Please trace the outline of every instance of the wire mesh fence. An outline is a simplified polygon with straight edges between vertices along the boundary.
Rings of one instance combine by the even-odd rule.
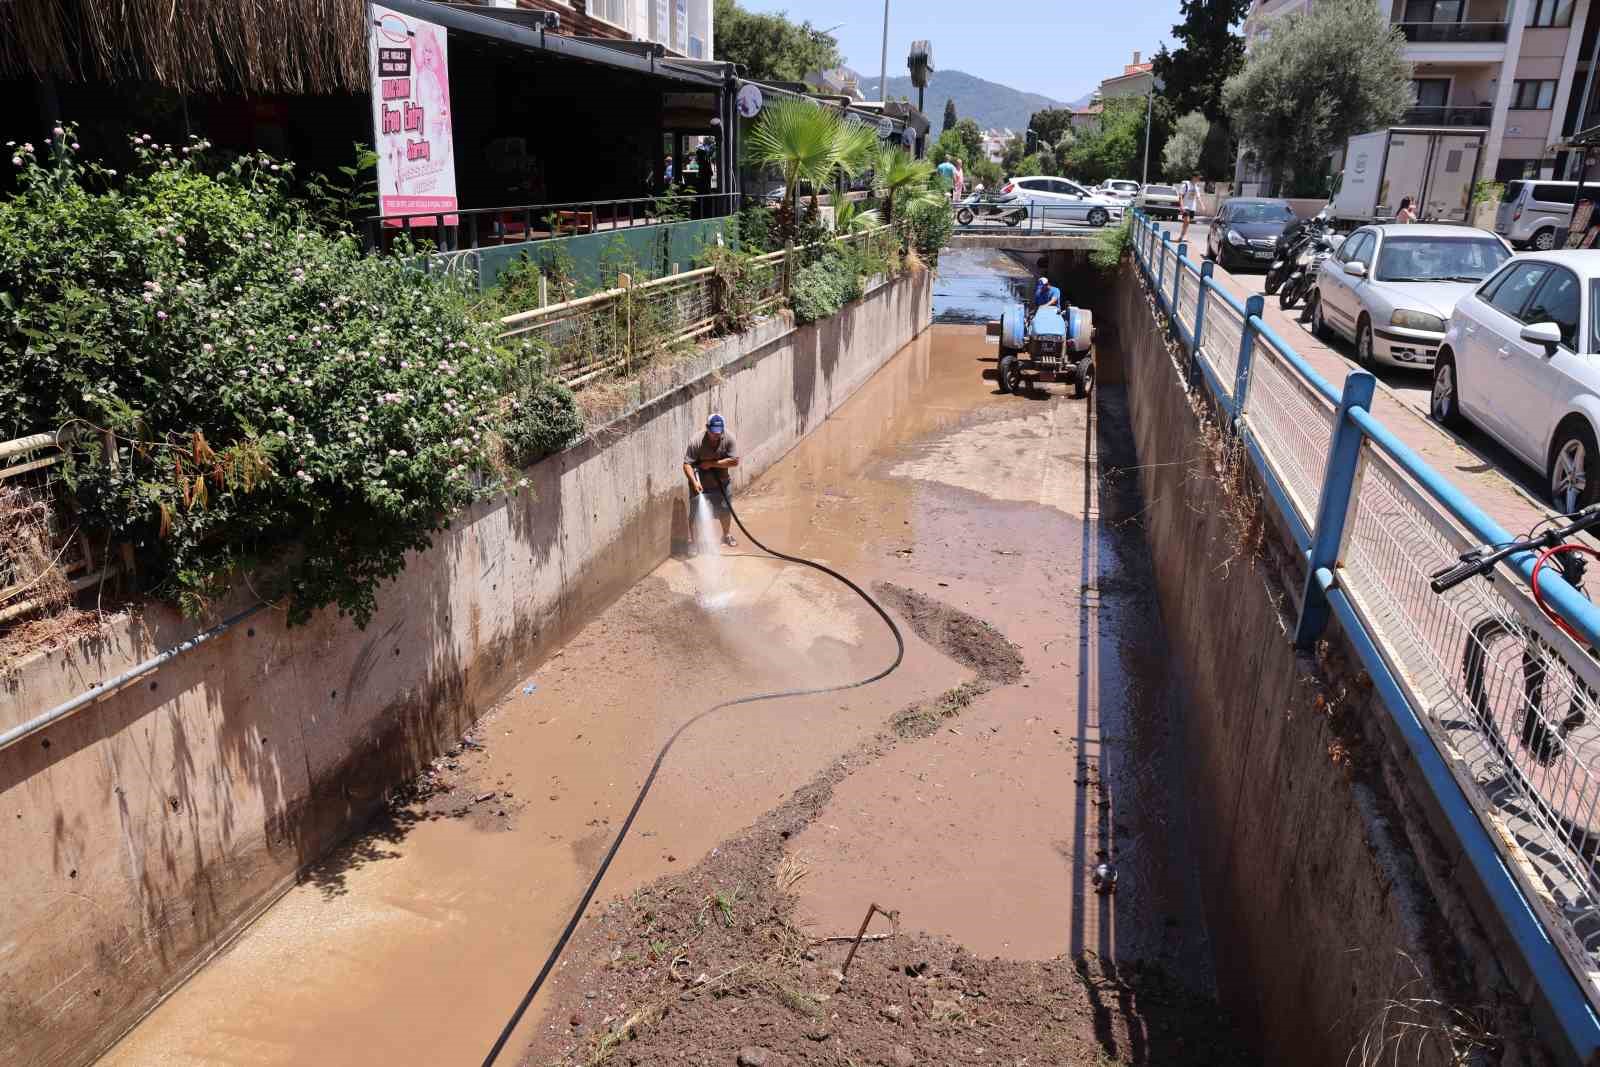
[[[1176,293],[1175,314],[1188,336],[1192,338],[1196,328],[1201,277],[1198,270],[1186,262],[1181,262]]]
[[[89,543],[58,497],[62,454],[54,435],[40,434],[0,443],[0,625],[65,605],[76,590],[99,577]]]
[[[1440,596],[1430,588],[1430,576],[1492,536],[1458,518],[1441,496],[1445,480],[1412,458],[1405,467],[1375,442],[1376,430],[1361,428],[1359,462],[1340,477],[1353,478],[1353,498],[1336,555],[1335,582],[1495,845],[1573,975],[1582,976],[1588,1001],[1600,1002],[1600,706],[1600,660],[1542,612],[1522,576],[1503,565],[1491,580],[1469,581]],[[1193,355],[1211,369],[1217,388],[1233,401],[1242,341],[1250,343],[1243,395],[1237,398],[1238,426],[1258,446],[1266,477],[1282,490],[1315,543],[1318,503],[1328,484],[1337,415],[1336,391],[1242,316],[1212,283]],[[1135,250],[1162,303],[1180,322],[1189,323],[1185,281],[1173,294],[1170,251],[1148,224],[1140,224]]]

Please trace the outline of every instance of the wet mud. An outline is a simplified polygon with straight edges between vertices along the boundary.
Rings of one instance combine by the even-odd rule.
[[[924,930],[929,977],[969,982],[978,999],[940,985],[885,989],[912,1017],[950,999],[976,1024],[962,1039],[997,1049],[982,1020],[1044,1026],[1044,1017],[992,981],[1002,973],[1086,998],[1093,1036],[1098,1002],[1132,1000],[1144,970],[1203,998],[1210,989],[1209,951],[1183,821],[1185,806],[1163,637],[1138,528],[1135,478],[1110,476],[1131,461],[1123,400],[1115,388],[1079,402],[1058,389],[1004,397],[981,375],[993,360],[980,326],[938,326],[901,352],[828,421],[737,498],[742,518],[769,544],[834,566],[888,597],[909,627],[905,665],[883,681],[860,689],[728,710],[698,724],[679,741],[590,912],[649,888],[683,908],[674,918],[782,954],[777,937],[852,934],[870,901],[898,910],[908,938]],[[111,1052],[110,1064],[460,1063],[480,1061],[560,931],[663,740],[705,706],[743,693],[867,677],[893,657],[894,643],[874,614],[837,583],[739,546],[708,559],[672,558],[603,612],[515,688],[374,827],[332,856]],[[578,976],[632,953],[655,966],[649,981],[669,981],[655,941],[687,938],[678,932],[571,952],[511,1043],[515,1051],[535,1037],[572,1049],[641,1007],[642,986],[620,984],[617,1003],[555,1010],[587,992]],[[1130,1016],[1093,1041],[1126,1049],[1140,1023]],[[957,968],[956,943],[970,953],[1025,962]],[[1120,871],[1115,893],[1098,893],[1093,872],[1104,862]],[[711,884],[743,886],[740,904],[718,905]],[[872,969],[893,963],[886,942],[873,947]],[[837,963],[831,944],[806,965]]]

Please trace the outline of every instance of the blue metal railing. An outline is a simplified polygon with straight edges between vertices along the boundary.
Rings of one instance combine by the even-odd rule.
[[[1600,808],[1600,751],[1563,747],[1560,757],[1570,761],[1558,783],[1517,754],[1504,738],[1517,735],[1531,670],[1568,686],[1566,708],[1584,707],[1595,722],[1600,709],[1592,707],[1600,672],[1587,649],[1554,630],[1532,604],[1533,553],[1512,557],[1508,573],[1456,597],[1432,595],[1425,577],[1471,544],[1512,541],[1511,535],[1371,414],[1375,380],[1368,372],[1351,372],[1337,389],[1264,321],[1260,295],[1242,302],[1215,282],[1210,263],[1195,264],[1169,236],[1136,210],[1132,241],[1136,262],[1189,361],[1188,381],[1203,384],[1245,450],[1308,564],[1295,641],[1303,649],[1314,645],[1337,617],[1411,753],[1536,989],[1536,1006],[1549,1014],[1565,1050],[1584,1063],[1600,1053],[1600,1022],[1592,1004],[1598,993],[1584,973],[1600,969],[1600,880],[1590,826]],[[1600,610],[1547,568],[1539,574],[1539,594],[1593,647],[1600,647]],[[1493,663],[1496,678],[1463,679],[1461,654],[1510,635],[1510,644]],[[1503,833],[1528,838],[1514,855],[1502,846]],[[1515,816],[1504,816],[1509,797],[1516,802]],[[1502,826],[1486,825],[1489,811]]]

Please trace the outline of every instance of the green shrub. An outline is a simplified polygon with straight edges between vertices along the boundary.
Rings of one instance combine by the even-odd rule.
[[[942,201],[932,202],[925,201],[913,205],[905,215],[908,230],[907,239],[918,254],[929,266],[937,266],[940,250],[947,245],[953,233],[954,225],[952,213],[948,205]]]
[[[758,202],[750,202],[741,208],[736,219],[737,244],[741,250],[758,254],[774,251],[782,245],[778,237],[774,211]]]
[[[851,297],[860,295],[859,279],[852,264],[836,250],[830,250],[814,262],[797,270],[791,286],[790,302],[797,322],[808,323],[836,314]]]
[[[374,610],[376,590],[479,492],[520,464],[568,443],[578,426],[570,396],[545,380],[542,354],[530,346],[503,351],[494,323],[474,316],[458,283],[418,270],[409,246],[390,256],[363,255],[351,236],[318,232],[286,191],[289,166],[253,155],[212,173],[201,164],[204,141],[177,150],[138,138],[139,172],[125,176],[76,158],[71,128],[58,128],[48,164],[39,164],[30,145],[13,146],[19,191],[0,203],[0,409],[5,436],[67,428],[78,433],[63,471],[84,527],[133,547],[144,589],[196,611],[252,568],[277,565],[251,584],[264,595],[285,595],[294,623],[329,604],[364,626]]]
[[[1088,255],[1089,261],[1097,270],[1108,273],[1116,270],[1122,259],[1132,249],[1133,217],[1130,211],[1117,223],[1100,229],[1095,235],[1094,244]]]

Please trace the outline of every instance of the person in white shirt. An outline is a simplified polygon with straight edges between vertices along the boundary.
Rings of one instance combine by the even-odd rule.
[[[1181,225],[1180,234],[1178,239],[1180,243],[1186,241],[1189,227],[1195,218],[1198,207],[1201,177],[1197,174],[1181,183],[1179,190]]]

